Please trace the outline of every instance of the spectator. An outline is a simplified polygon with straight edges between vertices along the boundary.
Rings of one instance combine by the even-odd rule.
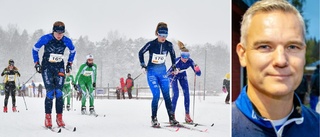
[[[43,93],[42,92],[43,88],[42,84],[39,84],[38,87],[38,98],[41,97],[42,98],[43,97]]]
[[[123,97],[124,100],[125,98],[125,92],[127,92],[127,88],[124,81],[124,78],[120,78],[120,79],[121,93]]]
[[[134,82],[132,78],[131,79],[131,74],[128,74],[127,77],[125,84],[125,85],[127,89],[129,99],[133,98],[132,97],[132,91],[134,84]]]
[[[31,83],[33,92],[33,97],[36,97],[36,92],[35,94],[36,86],[33,80],[32,81],[32,85]]]

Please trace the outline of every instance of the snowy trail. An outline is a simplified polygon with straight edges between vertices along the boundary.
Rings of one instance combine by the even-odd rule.
[[[27,97],[25,98],[28,106],[28,110],[25,109],[24,103],[22,97],[16,97],[19,113],[13,113],[11,110],[11,98],[9,98],[8,113],[0,112],[0,132],[2,137],[44,137],[59,136],[78,137],[99,136],[122,137],[126,136],[129,137],[151,137],[164,137],[168,136],[173,137],[211,137],[213,136],[226,137],[230,136],[230,105],[225,104],[224,101],[226,94],[221,93],[220,96],[214,96],[206,97],[206,101],[200,100],[200,97],[196,97],[195,114],[194,121],[208,126],[206,127],[197,127],[200,128],[207,128],[208,132],[199,132],[181,128],[178,132],[173,132],[168,130],[151,128],[150,122],[151,110],[151,100],[138,100],[134,99],[130,100],[121,100],[95,99],[95,107],[98,117],[83,115],[80,114],[80,101],[74,101],[74,106],[72,111],[64,111],[63,118],[66,125],[77,128],[77,132],[72,132],[62,129],[62,133],[55,133],[44,129],[44,98],[35,98]],[[184,115],[183,96],[180,96],[176,111],[176,117],[179,122],[184,122]],[[164,103],[159,107],[158,116],[158,120],[162,123],[169,122]],[[53,126],[56,126],[55,117],[55,111],[53,108]],[[190,113],[192,114],[192,101],[193,97],[191,97]],[[0,101],[3,102],[5,96],[0,96]],[[213,128],[209,126],[213,123],[214,124]]]

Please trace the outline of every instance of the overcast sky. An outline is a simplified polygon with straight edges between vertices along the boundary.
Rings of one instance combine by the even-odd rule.
[[[1,18],[0,25],[3,29],[7,29],[8,24],[13,24],[18,26],[20,30],[26,29],[28,33],[32,33],[38,29],[42,29],[48,32],[52,30],[52,25],[55,21],[60,20],[66,24],[66,28],[72,38],[76,38],[87,35],[91,41],[99,41],[106,37],[108,32],[113,31],[118,31],[120,35],[135,39],[140,37],[153,39],[155,37],[154,33],[157,23],[162,21],[168,23],[169,31],[169,38],[173,38],[181,41],[187,44],[203,44],[208,42],[214,44],[220,40],[230,46],[230,18],[231,5],[229,0],[49,0],[0,0],[0,16]]]

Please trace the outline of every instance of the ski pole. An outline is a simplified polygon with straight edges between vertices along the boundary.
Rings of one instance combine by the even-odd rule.
[[[135,80],[136,79],[143,74],[143,72],[141,73],[132,80]]]
[[[196,87],[195,89],[196,85],[196,74],[195,72],[194,79],[194,89],[193,102],[193,122],[194,120],[195,115],[194,117],[195,108],[195,91]]]
[[[30,79],[31,81],[31,78],[38,72],[36,72],[25,82],[23,83],[27,83]]]
[[[28,110],[26,102],[24,96],[24,92],[22,92],[22,95],[26,109],[27,110]]]

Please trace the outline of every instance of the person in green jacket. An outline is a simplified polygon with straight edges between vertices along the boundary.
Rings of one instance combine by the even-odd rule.
[[[82,101],[81,112],[82,114],[86,114],[87,113],[86,108],[86,97],[88,94],[89,98],[89,108],[90,114],[95,114],[94,105],[94,93],[93,91],[96,86],[97,67],[97,65],[93,63],[93,56],[90,54],[86,56],[87,60],[86,63],[82,64],[79,69],[75,79],[75,84],[79,84],[82,91]]]
[[[65,104],[65,98],[67,98],[67,107],[66,105],[67,111],[70,111],[70,99],[72,94],[71,91],[71,83],[73,86],[74,82],[74,78],[73,75],[70,74],[70,72],[68,73],[66,73],[65,82],[64,81],[63,92],[63,100],[64,104]],[[63,107],[64,109],[65,107],[65,105]]]

